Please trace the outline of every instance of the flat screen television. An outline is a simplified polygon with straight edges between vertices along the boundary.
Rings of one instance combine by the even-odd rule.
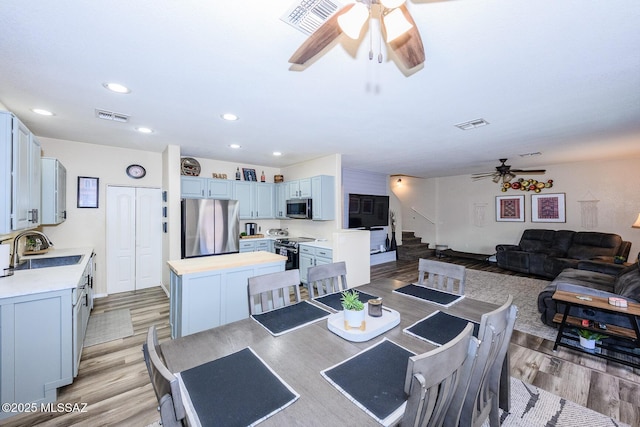
[[[353,194],[349,194],[349,205],[348,228],[362,228],[369,229],[373,227],[379,227],[388,226],[389,222],[389,196]]]

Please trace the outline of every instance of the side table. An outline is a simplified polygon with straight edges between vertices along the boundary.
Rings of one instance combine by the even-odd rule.
[[[627,308],[617,307],[609,304],[607,298],[580,294],[564,291],[556,291],[552,298],[565,304],[564,314],[557,313],[554,317],[554,322],[559,324],[558,332],[553,349],[555,351],[559,345],[568,348],[640,369],[640,355],[621,346],[612,346],[605,343],[598,343],[595,350],[589,350],[580,346],[577,336],[566,333],[565,329],[572,327],[594,331],[609,336],[630,341],[636,348],[640,348],[640,332],[637,321],[640,316],[640,304],[629,302]],[[582,318],[569,316],[570,308],[575,307],[587,307],[595,310],[604,311],[627,317],[632,325],[632,329],[609,324],[606,325],[606,329],[599,329],[596,324],[592,327],[582,326]]]

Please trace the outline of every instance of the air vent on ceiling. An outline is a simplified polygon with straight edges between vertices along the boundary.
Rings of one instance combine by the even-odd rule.
[[[469,121],[465,122],[454,125],[462,130],[467,130],[474,129],[480,127],[485,126],[489,124],[485,119],[479,118],[480,119],[476,119]]]
[[[96,109],[95,112],[97,118],[105,120],[109,120],[114,121],[126,123],[129,121],[130,116],[120,113],[118,113],[106,110]]]
[[[285,22],[304,33],[308,35],[312,33],[316,30],[334,14],[343,5],[333,0],[297,0],[280,19]]]

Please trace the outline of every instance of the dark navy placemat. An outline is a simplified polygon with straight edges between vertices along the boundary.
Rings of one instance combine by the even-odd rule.
[[[328,317],[331,313],[325,309],[315,306],[307,301],[304,301],[264,313],[253,315],[251,317],[263,326],[274,336],[278,336],[309,324],[321,319]]]
[[[437,311],[432,314],[408,327],[402,331],[436,345],[442,345],[450,341],[463,331],[469,321],[474,324],[474,328],[473,336],[477,337],[479,328],[479,323],[478,323],[439,311]]]
[[[319,297],[318,297],[313,300],[322,304],[335,310],[339,311],[343,310],[341,302],[341,298],[342,294],[340,291],[335,293],[329,294]],[[364,303],[367,303],[369,299],[378,299],[378,297],[362,292],[356,290],[358,293],[358,299]]]
[[[423,300],[447,307],[452,305],[461,300],[464,296],[438,290],[415,284],[410,284],[392,291],[394,292]]]
[[[379,422],[385,425],[397,418],[402,414],[406,398],[404,388],[408,359],[415,354],[385,338],[376,344],[337,365],[320,372],[324,377],[348,398]]]
[[[298,399],[299,395],[280,378],[248,347],[233,354],[178,373],[192,405],[192,407],[203,426],[246,426],[253,425],[278,412]]]

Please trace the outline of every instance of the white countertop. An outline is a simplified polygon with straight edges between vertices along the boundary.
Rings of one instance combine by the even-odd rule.
[[[251,265],[278,262],[285,262],[287,258],[270,252],[262,251],[238,253],[191,258],[176,260],[172,260],[167,262],[170,268],[175,274],[180,275],[233,268]]]
[[[36,259],[76,255],[83,255],[80,263],[64,266],[60,266],[23,270],[16,270],[12,276],[0,277],[0,298],[16,297],[25,295],[76,288],[93,251],[93,248],[73,248],[63,249],[51,248],[46,254],[20,257],[21,260],[28,259]]]
[[[333,249],[332,242],[329,240],[315,240],[317,241],[307,242],[301,242],[300,245],[304,245],[314,247],[328,249]]]

